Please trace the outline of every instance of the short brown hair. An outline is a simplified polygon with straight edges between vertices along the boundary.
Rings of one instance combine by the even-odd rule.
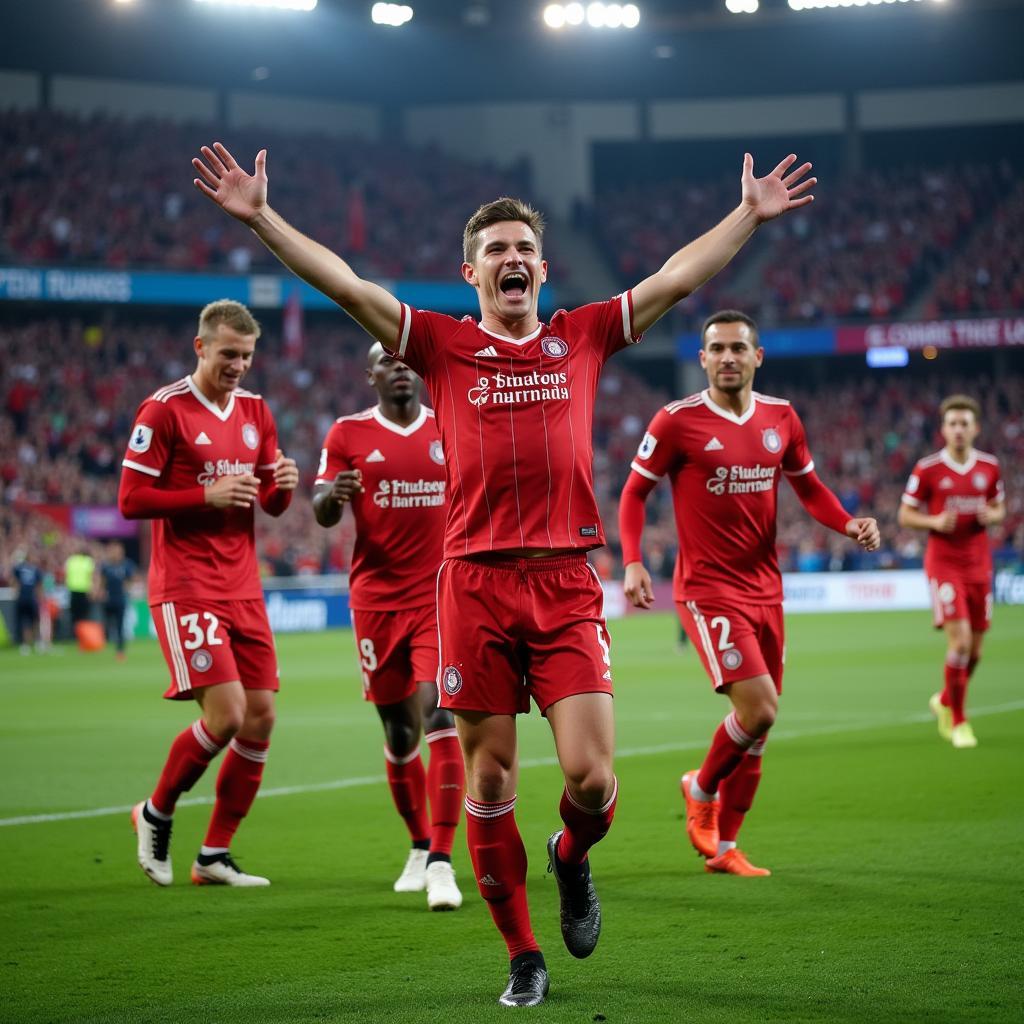
[[[213,337],[219,325],[223,324],[243,335],[252,335],[258,339],[262,331],[260,325],[245,305],[234,300],[222,299],[207,304],[202,310],[199,317],[198,334],[205,342]]]
[[[708,316],[701,329],[701,346],[703,347],[708,329],[714,324],[723,323],[743,323],[751,329],[756,344],[759,338],[759,332],[755,321],[748,315],[740,311],[732,309],[723,309],[715,312]]]
[[[967,395],[961,394],[954,394],[944,399],[940,405],[940,420],[944,421],[947,412],[955,410],[963,410],[972,412],[976,423],[980,423],[980,405],[975,399]]]
[[[545,222],[542,214],[520,199],[509,197],[503,197],[479,207],[466,224],[463,237],[464,259],[465,263],[473,263],[479,232],[496,223],[515,221],[524,223],[531,228],[536,237],[539,250],[542,246]]]

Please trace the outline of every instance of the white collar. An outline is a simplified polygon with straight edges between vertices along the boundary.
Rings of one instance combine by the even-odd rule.
[[[756,395],[752,391],[750,403],[746,410],[738,416],[730,411],[722,408],[711,398],[709,388],[701,392],[701,397],[705,405],[712,411],[723,418],[738,425],[745,424],[754,413],[756,406]]]
[[[209,400],[202,392],[196,384],[191,374],[187,378],[188,387],[197,400],[220,420],[225,423],[231,416],[233,411],[235,400],[235,391],[231,392],[227,405],[223,410],[217,405]]]
[[[976,451],[972,448],[966,461],[962,464],[953,459],[946,448],[943,448],[940,455],[942,462],[951,470],[960,475],[965,475],[975,466],[977,459]]]
[[[381,426],[401,436],[409,436],[417,431],[426,421],[428,415],[427,408],[421,405],[420,412],[416,419],[407,426],[404,427],[388,419],[381,413],[379,406],[375,406],[372,410],[372,415]]]
[[[521,339],[516,339],[491,331],[480,324],[477,325],[480,330],[494,338],[517,346],[522,346],[535,339],[540,334],[543,327],[543,323],[538,323],[538,327],[528,336]]]

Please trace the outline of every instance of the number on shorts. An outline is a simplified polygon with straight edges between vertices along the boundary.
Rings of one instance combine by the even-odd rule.
[[[609,646],[604,637],[600,624],[595,623],[598,643],[601,649],[603,661],[605,665],[610,667],[610,653]]]
[[[373,641],[367,638],[359,640],[360,660],[362,666],[368,673],[373,671],[378,667],[378,662]]]
[[[223,644],[223,640],[216,636],[216,631],[219,625],[219,620],[215,615],[209,612],[201,613],[206,621],[205,638],[203,627],[199,625],[199,613],[191,613],[180,616],[180,624],[189,630],[189,638],[182,644],[186,650],[195,650],[202,646],[205,640],[206,646],[214,646]]]
[[[720,634],[718,649],[721,653],[735,647],[734,643],[729,641],[729,636],[731,627],[728,619],[724,616],[716,616],[711,619],[711,628],[719,628]]]

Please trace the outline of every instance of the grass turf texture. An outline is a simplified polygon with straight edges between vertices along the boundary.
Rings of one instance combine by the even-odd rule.
[[[677,653],[675,621],[666,615],[637,616],[612,624],[621,794],[615,827],[592,859],[606,918],[601,943],[591,960],[577,963],[561,947],[555,884],[545,873],[544,841],[556,826],[560,783],[547,726],[535,713],[522,722],[518,818],[529,853],[532,916],[553,980],[548,1004],[522,1013],[537,1021],[997,1021],[1024,1020],[1020,970],[1020,852],[1024,835],[1020,741],[1024,701],[1019,685],[1024,609],[1000,607],[970,697],[980,748],[961,752],[940,741],[927,715],[927,699],[941,679],[942,638],[929,629],[927,613],[791,616],[786,689],[757,804],[740,839],[753,860],[775,871],[770,880],[708,876],[684,838],[678,777],[698,763],[727,702],[711,693],[693,650]],[[361,697],[350,633],[279,637],[284,690],[264,788],[299,790],[259,799],[232,848],[243,867],[272,877],[270,890],[199,889],[187,883],[188,868],[205,828],[210,806],[180,806],[174,834],[175,886],[158,890],[137,868],[127,810],[74,820],[0,825],[0,1020],[22,1022],[474,1022],[505,1019],[513,1012],[495,1005],[508,971],[502,945],[475,887],[460,828],[454,859],[467,904],[456,914],[429,914],[422,894],[392,893],[408,845],[384,783],[379,724]],[[0,728],[0,818],[129,806],[151,789],[173,732],[195,717],[195,707],[159,701],[167,676],[155,644],[139,644],[121,664],[109,652],[26,658],[0,653],[4,713]],[[191,795],[209,800],[215,769]]]

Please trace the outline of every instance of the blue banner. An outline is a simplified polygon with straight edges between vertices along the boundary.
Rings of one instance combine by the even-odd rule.
[[[765,350],[767,357],[791,357],[817,355],[836,355],[838,351],[836,330],[832,328],[791,328],[787,329],[771,329],[760,332],[760,344]],[[677,359],[696,361],[701,346],[700,335],[696,333],[688,333],[677,336],[676,342]]]
[[[275,633],[298,632],[312,632],[351,625],[347,591],[343,593],[339,589],[319,587],[304,589],[280,589],[267,584],[264,591],[268,617],[272,629]]]
[[[331,300],[310,286],[286,274],[260,274],[246,275],[177,273],[153,271],[67,270],[61,269],[0,266],[0,300],[149,305],[176,305],[199,306],[221,297],[243,302],[254,309],[282,308],[293,289],[298,286],[303,307],[310,310],[338,308]],[[410,279],[378,282],[400,300],[414,307],[455,314],[476,313],[478,305],[474,290],[460,281],[426,281]],[[545,312],[558,309],[556,292],[547,285],[541,293],[541,309]]]

